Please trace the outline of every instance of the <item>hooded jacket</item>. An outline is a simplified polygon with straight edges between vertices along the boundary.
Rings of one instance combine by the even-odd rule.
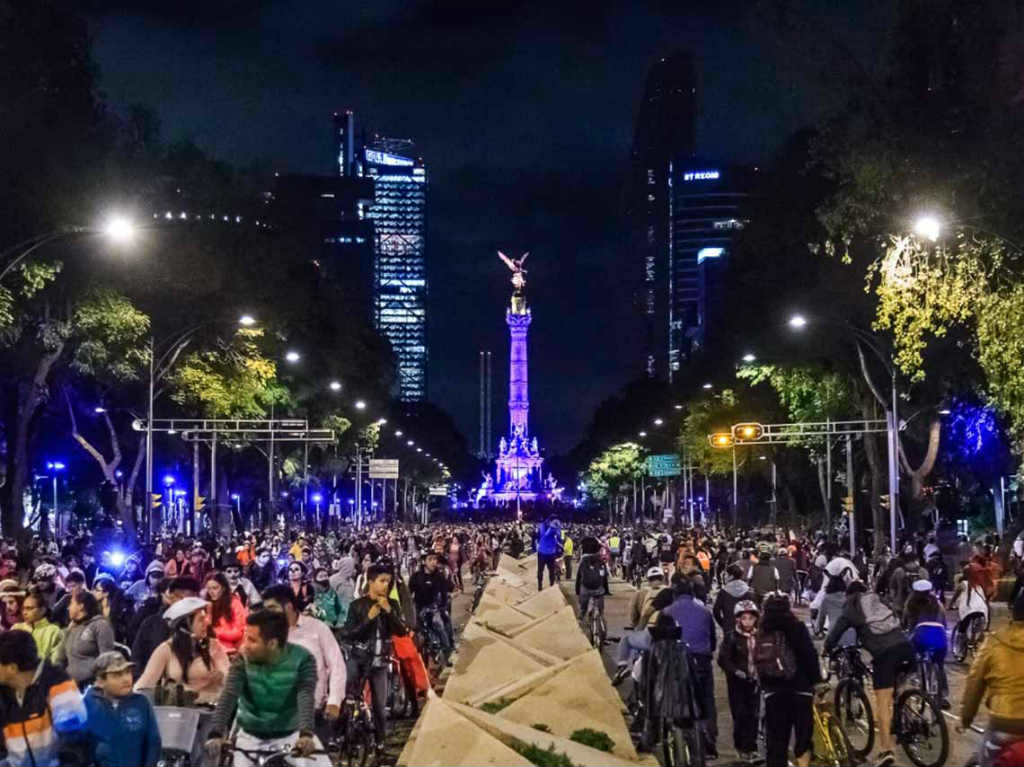
[[[68,673],[79,684],[91,681],[94,675],[94,663],[102,652],[115,649],[114,633],[109,621],[101,615],[97,615],[82,623],[72,623],[66,633],[64,642],[56,655],[62,660],[66,660]]]
[[[749,585],[743,579],[736,579],[726,583],[718,593],[712,608],[712,613],[716,622],[726,632],[734,626],[734,609],[736,604],[743,599],[753,599],[753,595]]]
[[[962,719],[965,727],[973,721],[983,700],[991,713],[989,723],[993,730],[1024,735],[1024,679],[1019,670],[1024,662],[1024,622],[1013,621],[1007,626],[989,635],[975,658],[968,675],[962,701]]]
[[[113,767],[154,766],[160,758],[161,738],[154,710],[145,696],[135,692],[117,701],[117,705],[94,687],[90,687],[86,692],[84,700],[88,716],[87,725],[92,763]]]

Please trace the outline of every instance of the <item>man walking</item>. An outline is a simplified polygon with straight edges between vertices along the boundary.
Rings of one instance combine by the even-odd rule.
[[[537,573],[538,591],[543,590],[543,570],[547,567],[549,578],[549,585],[554,585],[556,577],[556,561],[561,549],[561,529],[559,521],[555,515],[551,515],[539,528],[537,547]]]

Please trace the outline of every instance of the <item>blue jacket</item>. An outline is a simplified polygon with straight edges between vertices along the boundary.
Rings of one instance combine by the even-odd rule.
[[[84,697],[88,717],[87,726],[93,763],[110,767],[153,767],[159,759],[161,750],[161,739],[154,710],[146,697],[137,693],[133,693],[120,700],[116,708],[113,703],[94,687],[89,687]]]
[[[680,627],[682,634],[682,639],[687,645],[690,652],[695,655],[711,656],[714,652],[716,644],[715,624],[710,610],[704,605],[689,595],[680,595],[671,605],[664,609],[662,613],[671,616]]]
[[[537,549],[538,554],[549,555],[557,554],[559,548],[561,543],[561,527],[555,524],[542,523],[539,530]]]

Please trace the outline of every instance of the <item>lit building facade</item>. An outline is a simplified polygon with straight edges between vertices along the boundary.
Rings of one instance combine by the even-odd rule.
[[[709,330],[719,311],[717,303],[718,287],[736,236],[746,224],[746,205],[756,169],[722,167],[709,163],[696,162],[690,158],[680,158],[669,165],[669,269],[667,277],[668,312],[666,320],[668,334],[667,363],[669,381],[698,352],[705,347]]]
[[[374,195],[371,203],[360,208],[361,212],[373,225],[374,241],[372,312],[376,327],[389,341],[396,356],[399,399],[410,402],[426,400],[428,388],[426,235],[427,177],[424,163],[413,155],[413,143],[408,140],[381,138],[366,140],[357,136],[352,112],[335,115],[336,140],[339,174],[362,177],[373,181]]]

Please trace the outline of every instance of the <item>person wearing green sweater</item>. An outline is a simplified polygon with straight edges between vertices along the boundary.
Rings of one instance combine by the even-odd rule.
[[[287,642],[289,627],[285,615],[260,609],[248,616],[239,658],[232,664],[214,714],[210,734],[205,747],[211,759],[218,759],[226,742],[224,738],[237,712],[238,733],[234,745],[240,750],[276,750],[291,746],[302,758],[295,763],[319,767],[330,767],[330,763],[313,731],[316,679],[315,660],[306,649]],[[234,751],[233,767],[249,767],[254,763],[241,751]]]
[[[57,652],[63,640],[63,633],[60,627],[49,620],[49,609],[44,595],[36,589],[31,589],[25,597],[22,607],[23,622],[14,625],[12,629],[22,630],[31,634],[36,643],[39,657],[44,660],[55,662]]]

